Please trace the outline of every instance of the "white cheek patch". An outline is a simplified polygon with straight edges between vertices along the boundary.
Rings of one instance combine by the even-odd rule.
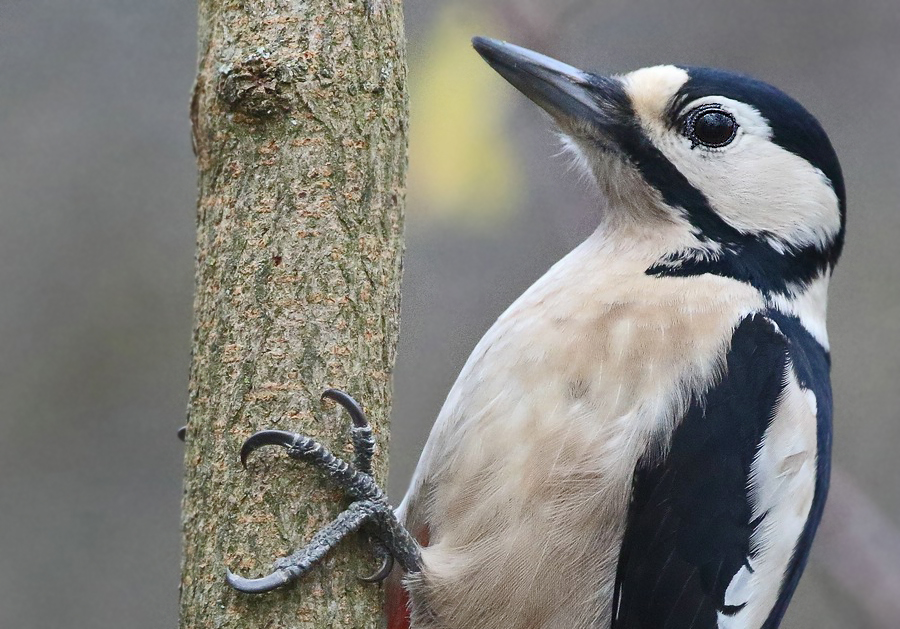
[[[778,247],[782,243],[797,247],[813,245],[823,248],[834,239],[840,229],[839,201],[829,182],[821,172],[804,159],[759,136],[745,134],[731,151],[701,154],[700,149],[688,150],[676,164],[690,182],[704,193],[714,210],[731,226],[745,233],[765,233],[770,235],[770,243]]]
[[[839,201],[830,183],[823,173],[807,161],[773,142],[771,129],[763,116],[753,106],[720,96],[710,96],[693,101],[683,108],[682,113],[704,104],[719,103],[736,118],[739,126],[735,140],[724,148],[712,149],[696,146],[677,129],[672,129],[663,122],[662,113],[648,116],[639,112],[643,129],[661,152],[684,175],[691,185],[703,193],[716,213],[732,227],[744,233],[765,235],[774,247],[783,251],[786,246],[799,247],[811,245],[823,248],[833,241],[840,229]]]

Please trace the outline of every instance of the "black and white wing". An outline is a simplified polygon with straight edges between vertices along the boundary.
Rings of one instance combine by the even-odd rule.
[[[635,470],[632,497],[618,565],[612,611],[612,629],[773,629],[777,627],[801,572],[823,506],[827,485],[830,440],[830,396],[827,353],[795,320],[779,314],[771,318],[758,314],[743,319],[734,332],[722,380],[692,403],[661,454],[647,454]]]

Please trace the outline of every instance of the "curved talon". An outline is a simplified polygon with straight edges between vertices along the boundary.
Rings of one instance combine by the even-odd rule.
[[[268,592],[287,584],[294,579],[290,573],[281,570],[277,570],[263,577],[254,579],[250,579],[236,575],[226,568],[226,581],[230,586],[239,591],[252,594]]]
[[[363,576],[358,577],[358,580],[367,583],[378,583],[384,581],[389,576],[393,569],[394,563],[394,559],[392,555],[387,555],[383,561],[382,564],[376,572],[371,575],[363,577]]]
[[[243,443],[240,453],[241,464],[246,467],[246,462],[247,458],[252,452],[261,447],[269,445],[278,445],[287,448],[289,448],[295,444],[299,435],[290,432],[278,430],[263,430],[252,435]]]
[[[183,442],[185,441],[187,429],[187,425],[185,425],[178,429],[177,434],[178,439],[182,441]]]
[[[330,399],[334,401],[344,408],[351,417],[354,426],[361,428],[368,427],[369,424],[364,412],[356,400],[344,391],[332,388],[325,391],[320,398],[324,399]]]

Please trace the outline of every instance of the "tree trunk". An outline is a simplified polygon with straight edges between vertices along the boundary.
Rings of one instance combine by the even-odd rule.
[[[275,428],[312,435],[339,453],[348,454],[349,418],[331,403],[323,407],[319,396],[328,386],[346,389],[365,406],[378,438],[375,478],[386,480],[391,380],[397,338],[407,120],[405,50],[400,0],[199,0],[199,71],[191,110],[199,183],[195,310],[183,511],[184,545],[181,590],[181,628],[376,627],[382,625],[380,588],[358,583],[355,577],[378,567],[369,549],[354,541],[343,543],[322,565],[298,583],[266,595],[244,595],[229,589],[224,580],[226,566],[247,577],[268,573],[274,560],[300,547],[347,504],[344,497],[313,470],[285,457],[282,450],[267,448],[254,454],[244,471],[237,455],[243,440],[258,429]]]

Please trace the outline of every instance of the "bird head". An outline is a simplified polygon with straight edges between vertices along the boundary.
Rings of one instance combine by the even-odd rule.
[[[560,127],[564,143],[608,199],[608,208],[603,214],[601,228],[611,237],[640,238],[663,233],[658,257],[646,270],[651,275],[687,275],[714,273],[750,283],[766,294],[794,294],[824,275],[828,275],[839,257],[843,242],[845,215],[844,186],[840,166],[829,139],[816,119],[791,97],[762,81],[723,70],[665,65],[646,68],[623,75],[603,76],[584,71],[528,49],[495,40],[477,37],[472,45],[499,74],[548,113]]]

